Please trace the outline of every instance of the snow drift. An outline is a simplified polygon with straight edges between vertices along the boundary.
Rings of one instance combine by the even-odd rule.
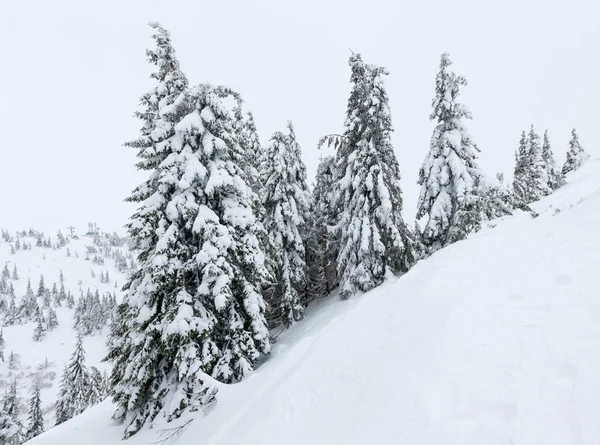
[[[402,278],[391,278],[375,290],[344,302],[333,297],[310,309],[307,319],[280,336],[269,359],[244,382],[220,388],[217,404],[206,416],[201,413],[141,432],[124,443],[145,445],[167,439],[169,444],[200,445],[415,444],[506,444],[535,445],[598,444],[600,440],[600,235],[600,160],[593,160],[569,177],[569,184],[533,206],[539,217],[519,212],[461,242],[451,245],[418,264]],[[108,445],[121,443],[123,428],[109,420],[114,408],[108,400],[29,442],[33,445],[75,444]],[[175,437],[163,429],[185,424],[192,419]]]

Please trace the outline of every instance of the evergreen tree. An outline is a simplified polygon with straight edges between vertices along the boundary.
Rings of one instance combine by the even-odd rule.
[[[265,153],[265,162],[260,176],[263,187],[262,201],[265,209],[264,225],[274,250],[275,287],[269,302],[271,310],[270,318],[275,325],[280,324],[288,327],[303,317],[304,308],[301,302],[301,295],[306,289],[306,270],[304,242],[306,221],[309,216],[310,196],[306,182],[306,169],[301,157],[301,149],[296,140],[291,122],[288,122],[288,134],[277,132],[273,135]]]
[[[96,405],[102,401],[106,398],[106,392],[105,383],[102,375],[97,368],[92,366],[89,372],[89,393],[88,397],[90,406]]]
[[[25,437],[27,441],[39,435],[44,432],[44,422],[41,403],[39,385],[36,383],[33,388],[29,406],[28,425]]]
[[[430,149],[420,170],[418,182],[421,188],[418,204],[417,218],[428,217],[422,235],[422,240],[429,249],[433,251],[464,238],[473,231],[478,229],[482,219],[481,204],[481,195],[477,188],[482,175],[477,163],[478,148],[474,143],[464,124],[462,119],[472,119],[472,115],[466,106],[457,102],[461,86],[467,85],[466,79],[455,74],[450,68],[452,63],[447,53],[441,55],[440,71],[436,78],[436,94],[432,103],[433,111],[429,119],[438,121],[430,143]]]
[[[28,278],[28,281],[26,293],[21,302],[20,309],[19,307],[20,316],[25,319],[32,319],[35,315],[38,308],[36,297],[32,289],[30,280]]]
[[[9,271],[7,263],[5,263],[5,265],[2,271],[2,278],[5,279],[10,279],[10,271]]]
[[[528,137],[528,148],[529,168],[528,175],[526,179],[529,197],[529,202],[534,202],[550,194],[552,190],[548,185],[549,181],[549,177],[543,157],[542,147],[539,136],[532,125]]]
[[[546,130],[543,135],[542,156],[548,177],[548,187],[553,191],[565,185],[565,179],[560,168],[559,169],[556,163],[549,139],[548,130]]]
[[[16,281],[17,280],[19,280],[19,277],[16,264],[15,264],[13,268],[12,279]]]
[[[512,191],[514,200],[519,206],[524,206],[532,202],[531,196],[528,185],[528,180],[531,162],[529,156],[527,134],[523,130],[518,148],[515,154],[515,166],[514,170]]]
[[[69,402],[69,396],[71,392],[71,383],[68,377],[69,375],[67,366],[65,365],[61,379],[59,392],[58,397],[55,403],[55,418],[56,416],[55,426],[65,422],[73,417],[71,406]]]
[[[246,119],[244,119],[240,103],[233,110],[235,122],[234,129],[240,145],[240,148],[243,154],[242,161],[240,165],[246,174],[247,182],[255,193],[259,193],[261,189],[260,182],[261,160],[263,159],[261,145],[252,113],[248,113]]]
[[[37,297],[39,298],[44,297],[45,294],[47,289],[46,290],[43,274],[42,276],[41,274],[37,292]]]
[[[15,420],[17,420],[20,413],[19,410],[19,400],[17,386],[17,381],[15,376],[11,381],[7,388],[4,400],[2,411],[8,415]],[[11,355],[12,357],[12,350]]]
[[[52,308],[49,308],[48,313],[47,321],[47,325],[46,326],[48,331],[54,330],[58,325],[58,320],[56,311]]]
[[[386,69],[373,65],[365,64],[359,54],[353,54],[350,59],[352,89],[348,103],[343,141],[336,154],[336,177],[333,207],[338,214],[336,227],[340,243],[337,265],[340,282],[340,297],[347,298],[358,291],[367,291],[382,283],[387,271],[396,272],[407,271],[413,261],[412,237],[402,218],[402,194],[400,184],[400,171],[391,140],[392,124],[388,96],[384,87],[383,79],[388,73]]]
[[[583,150],[579,142],[578,137],[574,128],[572,131],[572,137],[569,143],[569,149],[567,153],[566,161],[562,168],[562,174],[564,175],[572,171],[574,171],[580,168],[582,164],[590,158],[589,154]]]
[[[11,382],[7,388],[4,399],[2,410],[0,410],[0,444],[7,445],[20,445],[23,441],[23,428],[18,419],[19,411],[18,406],[17,383],[15,377]]]
[[[141,204],[127,227],[138,251],[139,266],[125,287],[127,292],[112,328],[107,359],[115,363],[111,375],[112,397],[118,407],[115,418],[126,422],[125,437],[129,437],[160,414],[168,420],[178,417],[185,410],[195,410],[212,402],[216,391],[211,388],[206,373],[224,382],[239,380],[247,374],[260,354],[269,352],[268,332],[264,316],[264,303],[257,289],[264,273],[263,256],[258,246],[256,222],[251,207],[252,200],[243,170],[239,167],[243,155],[235,137],[231,116],[222,100],[233,94],[230,90],[205,84],[180,92],[187,86],[171,47],[168,32],[153,24],[158,49],[149,51],[151,61],[160,68],[154,76],[159,84],[143,103],[148,109],[138,115],[144,122],[141,139],[128,145],[140,148],[138,168],[150,171],[150,179],[135,190],[129,200]]]
[[[66,300],[67,306],[70,310],[71,309],[75,306],[75,301],[73,296],[70,291],[67,294]]]
[[[44,326],[45,321],[41,312],[38,307],[37,312],[37,324],[33,334],[33,339],[35,342],[39,342],[43,340],[45,338],[46,334],[46,330]]]
[[[339,243],[329,228],[335,224],[335,215],[333,211],[332,198],[333,185],[335,177],[335,160],[331,155],[321,159],[316,176],[316,183],[313,189],[312,198],[311,218],[308,219],[310,225],[307,246],[307,254],[309,259],[307,260],[310,291],[314,298],[327,296],[338,283],[336,265]]]
[[[83,336],[78,332],[76,345],[69,363],[66,367],[61,382],[61,387],[56,405],[56,419],[57,425],[81,413],[90,405],[89,400],[89,389],[90,381],[87,369],[85,365],[85,351],[83,347]]]

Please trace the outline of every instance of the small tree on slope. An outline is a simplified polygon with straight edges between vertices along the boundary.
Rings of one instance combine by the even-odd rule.
[[[306,170],[301,157],[301,149],[295,138],[291,121],[288,125],[288,133],[277,132],[273,135],[265,153],[265,159],[261,176],[263,186],[262,201],[265,208],[264,226],[268,234],[275,253],[274,263],[275,283],[269,303],[272,312],[269,319],[288,327],[303,317],[304,308],[301,302],[301,294],[306,288],[305,238],[306,220],[309,216],[310,196],[306,182]]]
[[[579,142],[578,137],[574,128],[572,131],[572,137],[569,143],[569,149],[567,153],[566,161],[562,168],[562,174],[564,175],[572,171],[579,169],[583,163],[589,159],[589,154],[584,151]]]
[[[395,156],[390,136],[392,131],[391,114],[383,81],[387,71],[381,67],[365,64],[359,54],[353,54],[350,59],[352,89],[348,104],[344,135],[336,156],[336,177],[333,207],[338,215],[336,227],[340,242],[337,266],[340,279],[340,297],[347,298],[358,291],[367,291],[382,283],[388,269],[393,272],[406,271],[413,261],[412,237],[402,218],[402,202],[399,165]]]
[[[173,135],[161,142],[161,150],[169,155],[151,171],[150,198],[135,194],[131,200],[141,204],[128,226],[129,232],[139,250],[138,261],[140,265],[125,287],[128,292],[118,310],[118,314],[112,329],[107,359],[115,363],[111,374],[112,398],[118,407],[115,418],[126,422],[125,437],[130,437],[159,415],[170,421],[186,410],[193,411],[214,401],[214,391],[207,374],[223,382],[240,380],[252,370],[254,363],[261,353],[268,353],[270,348],[264,312],[265,305],[258,291],[264,272],[263,257],[256,235],[258,226],[252,210],[252,196],[241,164],[243,154],[235,137],[231,116],[222,101],[233,94],[230,90],[204,84],[187,90],[166,111],[161,110],[159,115],[170,116]]]
[[[44,432],[44,422],[41,404],[39,384],[35,383],[33,388],[29,406],[28,425],[25,437],[27,441],[39,435]]]
[[[543,135],[542,156],[548,177],[548,187],[553,191],[565,185],[565,179],[560,168],[557,166],[548,136],[548,130],[546,130]]]
[[[549,186],[549,176],[543,156],[542,147],[539,136],[532,125],[528,137],[528,164],[529,168],[526,180],[529,198],[529,202],[534,202],[549,194],[553,191]]]

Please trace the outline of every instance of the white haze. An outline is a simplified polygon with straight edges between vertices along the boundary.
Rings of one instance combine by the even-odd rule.
[[[165,2],[136,0],[92,2],[27,0],[3,3],[0,12],[1,95],[0,100],[0,177],[1,227],[12,229],[31,225],[48,230],[73,224],[80,230],[93,220],[106,230],[120,230],[134,208],[122,201],[144,176],[134,169],[135,151],[122,147],[122,142],[135,138],[140,124],[132,117],[140,95],[152,86],[144,52],[150,42],[147,21],[158,21],[170,30],[182,66],[192,84],[206,81],[231,86],[243,95],[247,109],[254,112],[262,142],[266,143],[271,133],[293,120],[311,181],[318,162],[317,141],[323,134],[342,131],[349,83],[347,60],[351,50],[363,53],[365,61],[386,66],[391,73],[387,80],[395,130],[394,141],[401,168],[407,222],[414,218],[418,189],[416,182],[418,169],[428,149],[433,124],[428,119],[440,53],[449,51],[456,71],[470,80],[461,97],[475,115],[468,127],[482,151],[481,164],[490,175],[500,170],[510,177],[520,132],[533,123],[541,133],[547,127],[559,162],[563,162],[571,128],[578,128],[581,144],[593,155],[598,155],[597,120],[600,95],[597,54],[599,5],[593,1],[507,1],[496,3],[477,1],[319,1],[289,2],[275,1]]]

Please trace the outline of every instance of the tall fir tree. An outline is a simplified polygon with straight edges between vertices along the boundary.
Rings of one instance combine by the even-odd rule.
[[[164,158],[142,163],[141,168],[150,171],[151,179],[136,189],[129,200],[140,204],[128,226],[129,233],[139,251],[138,267],[125,287],[127,292],[112,328],[107,359],[115,364],[111,375],[112,397],[118,408],[114,417],[126,423],[125,437],[130,437],[160,414],[168,421],[180,416],[186,410],[194,411],[214,401],[216,391],[211,384],[208,374],[225,383],[240,380],[251,371],[261,353],[268,353],[270,347],[264,312],[265,306],[258,286],[264,273],[263,256],[256,237],[257,224],[252,207],[252,196],[242,167],[243,154],[236,138],[231,114],[224,104],[224,99],[236,95],[230,89],[203,84],[189,89],[171,104],[166,103],[156,113],[163,118],[160,143],[155,142]],[[173,64],[156,57],[155,64],[173,69]],[[170,45],[160,53],[172,56],[174,52]],[[166,89],[159,84],[158,91]]]
[[[560,168],[557,166],[551,146],[548,133],[546,129],[543,136],[542,153],[542,157],[548,177],[548,186],[552,192],[565,185],[565,179]]]
[[[579,142],[578,136],[575,129],[573,129],[566,160],[562,168],[562,174],[564,175],[572,171],[574,171],[580,168],[582,164],[590,158],[588,153],[584,151]]]
[[[388,98],[383,79],[388,73],[385,68],[364,63],[360,54],[352,54],[349,60],[352,88],[348,102],[345,129],[337,151],[335,164],[336,172],[333,207],[337,213],[336,230],[340,241],[337,267],[340,280],[340,297],[347,298],[358,291],[367,291],[382,283],[388,270],[392,272],[407,271],[413,261],[413,242],[412,235],[402,219],[403,204],[400,183],[400,171],[391,140],[392,124]]]
[[[44,422],[41,402],[39,385],[37,383],[33,385],[32,396],[30,400],[28,418],[28,424],[25,439],[30,440],[44,432]]]
[[[57,425],[81,413],[90,405],[89,400],[89,389],[90,381],[85,361],[85,351],[83,345],[83,337],[81,333],[78,333],[75,347],[69,362],[65,368],[61,382],[61,386],[58,399],[56,403],[56,423]]]
[[[335,233],[331,229],[335,223],[335,213],[333,209],[333,186],[335,178],[335,160],[333,156],[327,156],[321,160],[317,170],[316,179],[312,194],[312,206],[310,214],[307,248],[308,279],[312,298],[327,296],[338,283],[336,263],[339,245],[339,240],[335,238]]]
[[[466,105],[457,102],[461,86],[467,86],[467,80],[462,76],[456,75],[451,68],[452,63],[447,53],[441,55],[440,70],[436,78],[436,94],[432,103],[433,111],[429,119],[437,121],[430,144],[430,149],[420,170],[418,182],[421,188],[418,204],[417,219],[427,217],[421,239],[431,252],[457,241],[463,239],[470,233],[478,229],[490,204],[485,196],[495,193],[496,184],[491,184],[479,168],[477,161],[478,148],[473,141],[462,120],[473,118]]]
[[[303,317],[304,309],[302,302],[302,294],[306,291],[305,232],[310,206],[310,195],[306,181],[306,169],[301,157],[301,149],[296,139],[292,124],[288,122],[288,133],[277,132],[273,135],[265,151],[265,159],[261,174],[261,181],[263,185],[262,200],[265,210],[264,224],[274,250],[274,274],[275,284],[269,295],[268,301],[270,308],[270,321],[275,325],[281,324],[288,327]]]

